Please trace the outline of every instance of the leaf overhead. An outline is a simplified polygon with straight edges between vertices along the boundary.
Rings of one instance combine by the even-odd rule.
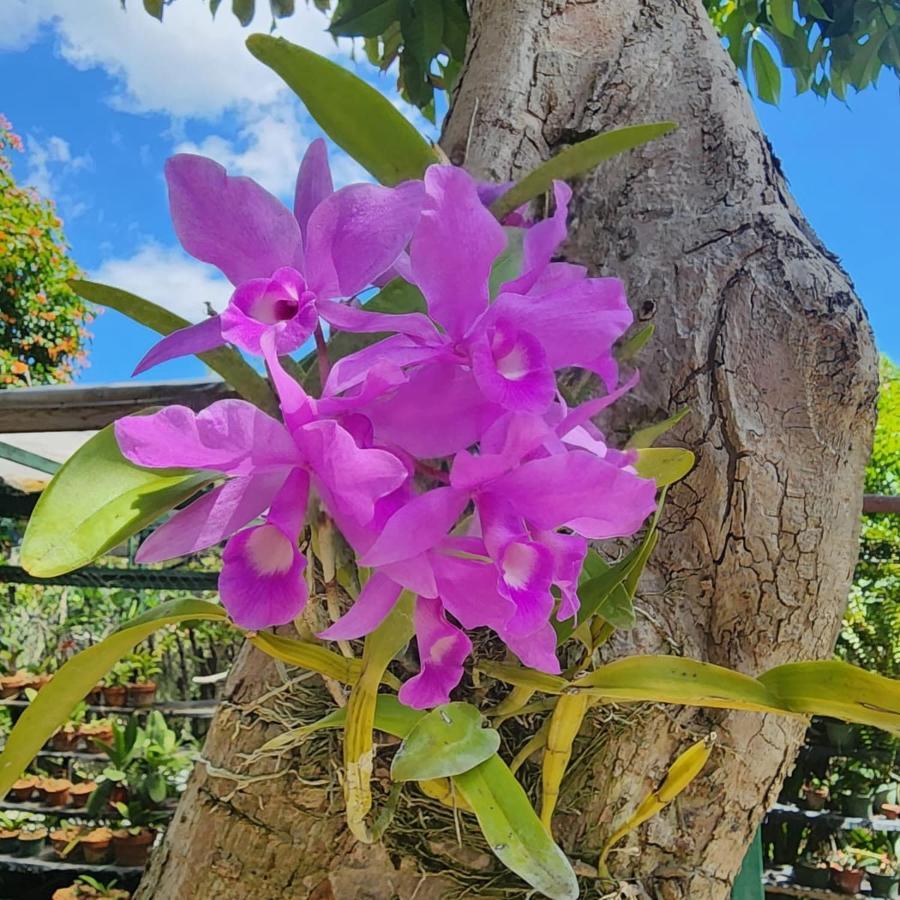
[[[270,35],[256,34],[248,37],[247,46],[252,54],[278,74],[302,101],[312,116],[329,137],[383,184],[394,185],[405,180],[420,178],[427,167],[439,160],[426,140],[380,92],[341,66],[307,49]]]
[[[498,219],[502,219],[520,206],[551,190],[553,180],[564,180],[586,173],[600,163],[614,156],[642,145],[673,131],[678,126],[673,121],[629,126],[595,135],[568,147],[530,172],[493,203],[490,209]]]
[[[66,573],[85,565],[147,526],[164,513],[194,494],[215,477],[213,473],[190,470],[141,469],[126,460],[119,449],[112,424],[100,431],[74,453],[54,476],[39,498],[28,524],[21,548],[21,564],[32,575],[46,578]]]

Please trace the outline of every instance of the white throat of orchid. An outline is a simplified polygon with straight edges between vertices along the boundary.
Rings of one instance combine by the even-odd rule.
[[[273,525],[266,524],[256,528],[245,543],[245,550],[249,563],[260,575],[267,576],[287,573],[294,563],[295,549],[291,542],[280,529]]]

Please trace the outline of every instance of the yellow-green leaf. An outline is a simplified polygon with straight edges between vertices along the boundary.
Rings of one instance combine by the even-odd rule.
[[[43,491],[28,523],[21,550],[21,564],[30,574],[40,577],[51,577],[71,571],[88,563],[148,525],[165,512],[189,497],[215,477],[212,473],[187,470],[141,469],[128,462],[120,452],[112,426],[108,426],[95,435],[69,458]]]
[[[633,434],[626,444],[626,449],[649,448],[660,437],[678,424],[690,411],[690,407],[682,407],[672,415],[661,421],[640,429]]]
[[[661,448],[646,447],[638,450],[638,459],[635,467],[639,476],[646,478],[656,479],[657,487],[661,488],[673,484],[688,474],[693,467],[695,462],[694,454],[689,450],[665,447]]]
[[[390,775],[394,781],[427,780],[454,776],[473,768],[494,754],[500,747],[500,735],[496,730],[484,727],[484,718],[475,706],[464,702],[454,702],[434,708],[421,719],[407,736],[393,758]]]
[[[595,135],[566,148],[555,156],[538,166],[492,203],[491,210],[498,219],[502,219],[520,206],[550,190],[553,180],[565,180],[586,172],[605,160],[667,134],[678,127],[673,121],[629,126]]]
[[[525,791],[499,756],[494,755],[478,766],[453,778],[453,782],[475,814],[486,840],[502,863],[533,887],[552,900],[575,900],[579,893],[577,879],[570,863],[535,813]]]
[[[269,35],[255,34],[248,37],[247,46],[253,55],[276,72],[299,97],[318,124],[334,141],[382,183],[393,185],[405,180],[421,178],[426,167],[439,161],[436,154],[424,138],[380,92],[341,66],[302,47]]]
[[[114,309],[162,335],[166,335],[191,325],[187,320],[152,302],[126,291],[101,283],[76,279],[69,282],[73,290],[80,296],[94,303]],[[243,397],[266,411],[273,412],[277,409],[274,396],[268,382],[247,363],[237,351],[224,347],[196,355],[211,369],[218,374]]]
[[[477,664],[478,671],[511,685],[550,694],[559,694],[568,686],[568,682],[560,677],[517,665],[492,662],[484,659]]]
[[[259,632],[249,637],[251,643],[266,654],[295,666],[302,667],[334,679],[343,683],[352,684],[358,680],[362,670],[362,661],[343,656],[328,649],[320,643],[293,639],[268,632]]]
[[[80,652],[65,663],[46,686],[41,689],[13,727],[0,758],[0,799],[4,795],[47,740],[68,718],[73,710],[96,685],[116,662],[152,633],[165,625],[192,620],[226,620],[226,614],[220,606],[196,599],[184,599],[163,604],[125,624],[102,641]]]

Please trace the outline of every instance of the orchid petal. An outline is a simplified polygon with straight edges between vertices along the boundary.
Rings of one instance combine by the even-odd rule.
[[[419,709],[431,708],[449,702],[450,691],[457,686],[462,677],[464,663],[473,648],[470,639],[446,619],[439,600],[419,597],[416,603],[414,619],[420,662],[420,672],[402,685],[398,695],[401,702],[408,706]]]
[[[327,147],[324,139],[318,138],[311,143],[307,149],[300,166],[296,182],[294,201],[294,214],[305,240],[309,218],[315,209],[329,196],[333,193],[333,185],[328,160]]]
[[[331,301],[319,301],[318,306],[319,315],[336,329],[357,333],[398,333],[432,341],[439,339],[439,334],[431,321],[421,313],[380,313],[342,303]]]
[[[422,183],[406,182],[394,188],[365,184],[350,185],[330,195],[314,210],[308,221],[306,247],[306,272],[308,283],[320,298],[327,299],[352,296],[371,284],[376,277],[392,265],[406,246],[418,220],[424,196]]]
[[[294,432],[294,439],[316,480],[316,486],[334,516],[348,517],[360,524],[366,524],[372,519],[376,501],[399,487],[408,477],[407,468],[394,455],[384,450],[360,448],[349,433],[334,421],[321,420],[311,422]]]
[[[586,537],[595,539],[627,536],[635,533],[655,508],[655,482],[651,479],[643,479],[585,451],[573,450],[568,452],[528,462],[492,483],[491,489],[501,495],[515,511],[536,528],[546,530],[569,525]]]
[[[235,291],[222,317],[222,336],[229,342],[250,353],[261,354],[261,338],[270,331],[275,335],[278,354],[284,355],[301,347],[313,333],[318,323],[314,294],[308,291],[302,275],[293,267],[281,267],[269,278],[252,279],[241,284]]]
[[[132,375],[136,376],[163,362],[188,355],[194,355],[214,349],[226,343],[221,330],[221,316],[211,316],[196,324],[191,325],[168,334],[155,344],[143,357],[133,371]]]
[[[489,400],[511,410],[539,413],[545,410],[552,402],[556,393],[556,382],[553,370],[549,367],[542,343],[532,335],[518,330],[501,318],[491,327],[481,333],[471,348],[472,371],[481,390]]]
[[[292,265],[301,242],[300,228],[290,211],[273,196],[250,178],[228,176],[225,169],[214,161],[192,154],[178,154],[167,161],[165,169],[171,215],[176,233],[184,249],[197,259],[217,266],[233,284],[237,285],[249,279],[269,276],[281,266]]]
[[[550,624],[546,624],[531,634],[525,635],[504,632],[500,632],[501,637],[510,649],[524,665],[551,674],[560,674],[561,667],[556,654],[557,639],[555,630]]]
[[[348,611],[329,627],[318,633],[318,637],[325,640],[348,640],[360,638],[375,630],[388,615],[396,602],[401,592],[401,586],[385,575],[376,572],[369,579]]]
[[[421,460],[449,455],[474,444],[487,426],[502,414],[502,408],[486,400],[470,372],[452,362],[440,360],[420,367],[409,375],[409,380],[384,399],[360,410],[371,419],[378,442],[400,447]]]
[[[501,226],[479,200],[475,184],[470,175],[460,168],[434,165],[425,172],[427,200],[410,247],[411,267],[415,282],[423,292],[432,318],[444,327],[451,338],[461,339],[488,304],[488,284],[493,262],[506,245],[506,237]]]
[[[538,533],[534,536],[549,550],[553,558],[553,582],[558,588],[561,594],[561,600],[556,616],[558,620],[563,621],[577,614],[580,607],[580,601],[577,594],[578,582],[588,547],[587,541],[578,535],[547,531]]]
[[[269,371],[270,377],[278,397],[283,419],[289,431],[293,432],[298,428],[308,423],[316,414],[316,403],[296,380],[284,370],[276,350],[276,335],[272,331],[261,337],[261,348]]]
[[[449,487],[439,487],[416,496],[401,508],[387,521],[373,544],[359,559],[360,564],[367,566],[380,566],[409,559],[435,546],[442,540],[461,514],[468,502],[468,495]]]
[[[185,406],[171,406],[151,414],[124,417],[115,423],[115,434],[123,455],[137,465],[149,468],[193,468],[217,471],[236,476],[263,473],[295,465],[298,457],[297,449],[289,434],[282,424],[246,401],[229,399],[215,402],[197,414]]]
[[[420,596],[435,597],[438,593],[432,566],[426,553],[417,556],[379,567],[380,571],[412,592]]]
[[[634,319],[627,304],[621,280],[610,278],[587,278],[537,297],[501,294],[490,308],[485,325],[502,318],[518,329],[536,336],[544,347],[550,366],[554,369],[572,366],[578,366],[608,377],[611,370],[613,344],[623,335]]]
[[[497,589],[497,572],[495,566],[490,562],[436,552],[433,556],[433,564],[439,594],[445,608],[466,628],[488,627],[498,630],[515,614],[515,605],[509,598],[501,595]]]
[[[553,183],[555,207],[553,214],[532,225],[525,233],[523,241],[523,271],[519,277],[501,286],[501,292],[525,293],[532,287],[546,268],[557,249],[567,236],[567,225],[568,205],[572,195],[572,190],[566,183],[558,180]]]
[[[142,544],[134,558],[140,564],[153,563],[189,555],[212,546],[229,537],[265,511],[285,481],[284,472],[274,472],[268,474],[231,479],[199,497],[186,507],[178,511],[166,522],[155,530]]]

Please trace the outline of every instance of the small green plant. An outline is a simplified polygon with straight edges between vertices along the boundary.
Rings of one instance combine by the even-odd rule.
[[[834,793],[859,796],[868,794],[878,782],[878,773],[874,767],[857,759],[847,758],[836,768],[833,778],[834,786]]]
[[[161,660],[162,653],[161,649],[147,649],[133,653],[126,658],[131,668],[130,682],[135,683],[150,683],[162,671]]]
[[[76,897],[81,898],[97,898],[97,900],[127,900],[129,895],[127,891],[115,887],[118,882],[114,879],[108,883],[104,883],[87,874],[83,874],[77,878],[73,885]]]
[[[134,680],[134,667],[129,656],[115,664],[106,675],[104,679],[104,684],[109,687],[123,687]]]

